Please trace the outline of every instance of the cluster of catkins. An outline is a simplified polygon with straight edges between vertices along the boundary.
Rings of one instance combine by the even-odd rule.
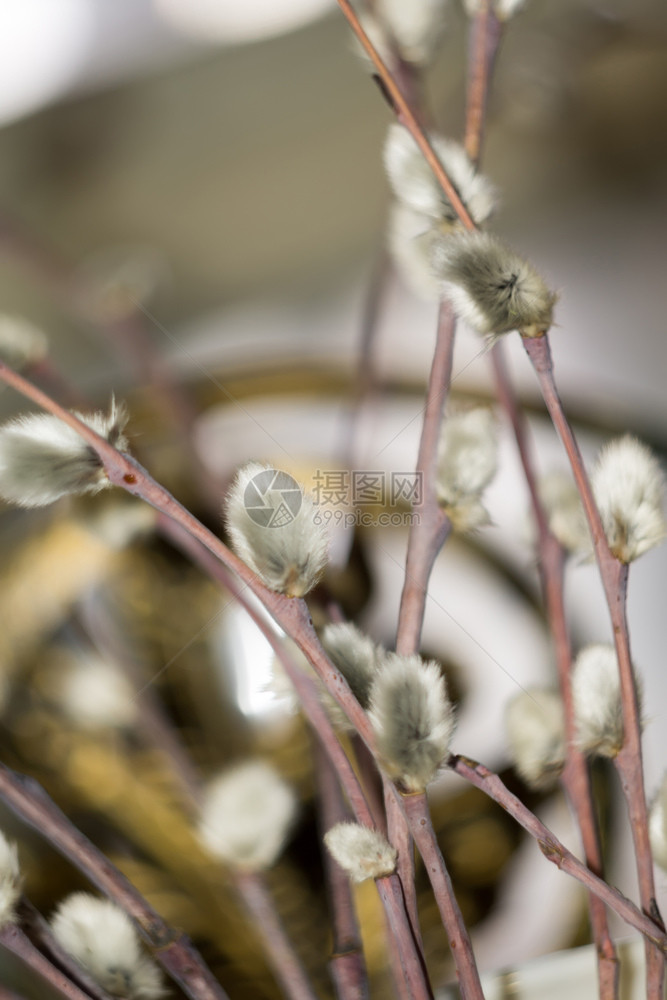
[[[164,995],[162,976],[156,965],[143,949],[133,924],[123,910],[110,901],[85,892],[76,892],[61,901],[50,919],[50,930],[55,944],[88,976],[110,995],[127,1000],[153,1000]],[[21,875],[16,844],[10,842],[0,832],[0,929],[19,923],[18,905],[21,897]]]
[[[384,164],[395,199],[391,210],[389,226],[389,245],[397,266],[413,289],[423,296],[450,301],[459,317],[491,341],[510,330],[517,330],[525,337],[542,336],[551,327],[556,297],[533,267],[491,233],[464,228],[416,142],[406,128],[399,124],[392,124],[384,148]],[[496,194],[492,185],[474,166],[459,143],[436,135],[429,135],[431,145],[476,227],[487,221],[495,206]]]

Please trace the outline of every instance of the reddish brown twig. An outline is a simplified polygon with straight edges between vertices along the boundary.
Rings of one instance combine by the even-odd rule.
[[[323,857],[324,871],[331,911],[333,932],[332,953],[329,965],[338,1000],[369,1000],[368,978],[353,894],[349,878],[326,850]],[[336,772],[319,742],[315,741],[318,801],[321,836],[338,823],[348,821],[350,814],[344,802]]]
[[[60,970],[53,965],[35,946],[20,927],[16,925],[7,925],[0,932],[0,945],[11,952],[30,968],[44,981],[61,996],[69,1000],[90,1000],[90,996],[85,993]]]
[[[250,872],[235,872],[233,879],[236,890],[247,912],[253,927],[263,943],[268,960],[288,1000],[317,1000],[316,995],[286,934],[262,875]]]
[[[352,7],[349,0],[338,0],[339,5],[359,41],[375,67],[386,91],[393,103],[397,117],[411,133],[450,202],[456,214],[466,228],[475,229],[474,224],[456,189],[449,178],[410,105],[409,101],[396,83],[392,74],[369,39]]]
[[[569,874],[616,912],[626,922],[644,935],[661,954],[667,952],[667,937],[661,927],[648,916],[643,913],[618,890],[608,885],[581,863],[524,804],[506,788],[499,776],[477,762],[461,755],[451,755],[447,766],[493,799],[527,831],[537,842],[543,854],[560,869]]]
[[[443,412],[451,378],[455,324],[452,308],[446,301],[440,307],[436,347],[430,376],[417,464],[417,474],[421,480],[423,493],[422,502],[417,509],[418,521],[410,526],[404,587],[401,598],[395,650],[400,654],[410,655],[419,651],[428,584],[433,564],[450,530],[450,522],[437,500],[436,489],[437,453]]]
[[[449,874],[435,834],[425,793],[402,796],[402,803],[411,833],[420,852],[431,883],[449,943],[463,1000],[485,1000],[469,935],[462,919]]]
[[[478,161],[482,145],[490,81],[492,76],[495,59],[502,35],[502,23],[497,17],[493,9],[491,0],[480,0],[477,12],[471,22],[469,37],[467,89],[466,102],[466,123],[464,147],[473,164]]]

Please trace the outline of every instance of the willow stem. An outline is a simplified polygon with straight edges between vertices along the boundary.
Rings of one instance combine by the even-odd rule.
[[[492,76],[495,59],[502,35],[502,23],[495,14],[490,0],[480,0],[477,12],[472,20],[469,37],[468,71],[466,103],[466,123],[464,147],[473,164],[479,160],[482,145],[490,81]]]
[[[12,953],[31,969],[44,981],[61,996],[69,1000],[90,1000],[90,996],[51,963],[35,946],[20,927],[9,924],[0,931],[0,945]]]
[[[333,933],[332,954],[329,965],[338,1000],[369,1000],[368,978],[353,893],[349,878],[326,850],[323,856],[324,871],[331,911]],[[349,820],[349,813],[343,800],[336,772],[320,744],[315,740],[318,800],[321,836],[335,825]]]
[[[233,879],[236,890],[244,905],[251,920],[253,928],[261,939],[271,966],[288,1000],[317,1000],[316,995],[290,942],[286,935],[263,877],[256,873],[245,873],[235,872]]]
[[[465,926],[444,859],[440,850],[432,823],[427,799],[425,793],[402,795],[402,802],[410,829],[424,862],[434,893],[449,943],[456,970],[462,1000],[485,1000],[469,935]]]

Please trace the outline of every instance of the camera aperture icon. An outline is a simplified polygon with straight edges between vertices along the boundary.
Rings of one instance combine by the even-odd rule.
[[[300,486],[290,475],[282,471],[273,469],[265,469],[254,476],[248,483],[244,492],[244,506],[251,519],[259,525],[269,528],[283,527],[293,521],[301,508],[303,496]]]

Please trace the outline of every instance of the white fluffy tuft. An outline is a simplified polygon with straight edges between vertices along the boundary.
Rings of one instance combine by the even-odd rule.
[[[667,772],[663,777],[659,790],[651,806],[649,816],[649,833],[652,851],[655,862],[667,871]]]
[[[456,223],[457,216],[417,144],[407,129],[399,124],[391,124],[384,149],[384,162],[390,184],[398,200],[415,212],[421,213],[426,221]],[[479,224],[488,218],[496,205],[496,192],[492,185],[483,175],[479,174],[460,144],[439,136],[430,136],[431,143],[441,163],[475,222]]]
[[[492,4],[495,15],[501,21],[508,20],[521,10],[525,6],[526,0],[493,0]],[[484,4],[479,0],[464,0],[464,7],[469,17],[474,18],[483,8]]]
[[[623,563],[629,563],[665,539],[666,527],[663,511],[664,495],[664,476],[657,460],[648,447],[632,436],[626,435],[607,444],[601,452],[591,477],[591,483],[611,552]]]
[[[324,835],[324,841],[333,858],[347,873],[353,882],[359,883],[371,878],[375,879],[392,874],[396,867],[397,852],[380,832],[353,822],[336,824]]]
[[[417,654],[409,657],[387,652],[372,686],[369,707],[369,716],[375,732],[378,750],[388,774],[410,792],[422,791],[432,780],[447,754],[454,729],[454,712],[446,693],[445,679],[438,664],[433,661],[424,662]]]
[[[21,877],[16,844],[7,840],[0,831],[0,929],[16,921],[15,911],[16,905],[21,893]]]
[[[563,708],[559,692],[547,689],[532,688],[516,695],[507,706],[505,721],[508,743],[516,770],[529,785],[536,788],[549,787],[564,767],[566,753]]]
[[[7,501],[27,508],[47,505],[68,494],[96,493],[110,485],[99,459],[94,451],[73,428],[51,414],[32,414],[14,419],[0,428],[0,496]],[[128,442],[122,433],[128,418],[125,407],[117,406],[113,398],[109,413],[75,414],[81,420],[121,451],[127,450]]]
[[[435,273],[432,262],[432,244],[436,236],[432,220],[400,202],[396,200],[390,207],[387,228],[387,242],[392,259],[407,285],[418,297],[428,301],[435,301],[441,296],[440,283]]]
[[[160,972],[153,962],[143,953],[136,931],[128,916],[112,902],[79,891],[69,896],[59,904],[51,920],[52,930],[57,941],[91,976],[105,990],[113,995],[131,1000],[152,1000],[164,994]]]
[[[475,529],[489,523],[488,514],[481,502],[482,494],[496,473],[497,467],[497,437],[494,417],[489,408],[479,408],[450,413],[443,421],[439,445],[436,485],[438,500],[447,513],[454,529],[463,532]]]
[[[612,646],[605,644],[591,644],[583,649],[576,658],[572,674],[572,691],[577,732],[578,747],[583,751],[602,756],[614,757],[623,745],[624,733],[619,673],[616,653]]]
[[[72,658],[64,665],[58,676],[58,701],[65,714],[75,723],[83,728],[96,729],[104,727],[122,727],[132,725],[136,716],[136,705],[132,686],[124,675],[114,666],[97,655]]]
[[[375,13],[382,23],[386,27],[397,44],[401,57],[408,62],[421,66],[429,62],[439,43],[445,27],[445,12],[450,0],[392,0],[376,0]]]
[[[479,232],[457,232],[433,242],[432,261],[435,272],[441,280],[441,291],[448,297],[459,316],[479,332],[493,340],[499,335],[517,329],[524,337],[537,337],[547,332],[553,321],[553,309],[556,299],[532,265],[520,257],[489,233]]]
[[[251,462],[240,469],[227,497],[226,508],[226,523],[234,549],[239,556],[262,580],[267,587],[290,597],[302,597],[316,584],[323,572],[327,562],[328,538],[323,524],[315,522],[315,509],[311,498],[302,493],[301,507],[294,518],[282,524],[263,525],[255,522],[250,516],[246,507],[247,491],[253,489],[252,482],[259,474],[274,472],[273,484],[262,499],[268,508],[279,509],[281,489],[289,485],[291,478],[267,465]]]
[[[48,355],[48,341],[44,332],[21,317],[0,314],[0,361],[19,371],[28,366],[42,361]]]
[[[271,766],[261,761],[248,761],[226,772],[210,783],[205,795],[199,828],[200,839],[210,853],[233,866],[253,871],[264,869],[273,865],[283,848],[296,816],[297,804],[295,794]]]
[[[555,471],[540,478],[538,485],[539,496],[545,512],[550,530],[563,548],[570,552],[586,552],[590,550],[591,544],[590,536],[579,492],[571,476],[566,473]]]
[[[368,705],[371,686],[378,670],[380,659],[384,652],[371,638],[363,633],[352,623],[328,624],[323,631],[321,639],[323,647],[335,665],[344,676],[358,701],[365,709]]]

